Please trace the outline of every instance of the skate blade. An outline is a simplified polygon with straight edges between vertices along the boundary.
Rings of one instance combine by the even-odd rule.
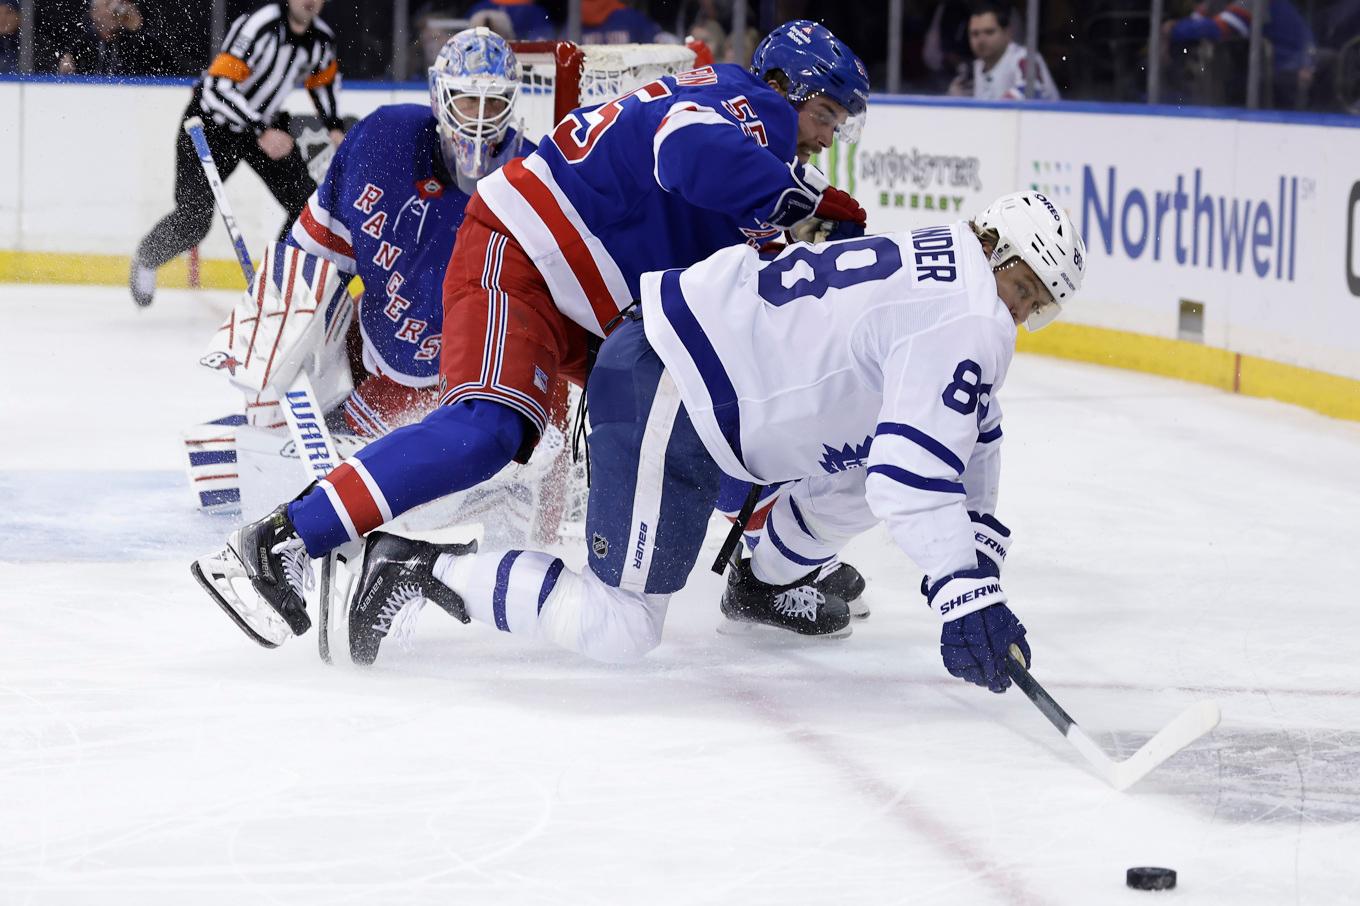
[[[814,635],[799,633],[792,630],[766,624],[744,621],[736,621],[724,616],[717,625],[717,632],[722,635],[767,641],[795,642],[805,640],[816,643],[822,640],[848,638],[853,632],[853,627],[849,625],[835,632]]]
[[[266,604],[255,608],[249,607],[232,585],[233,579],[249,582],[236,554],[228,548],[218,554],[201,558],[191,563],[191,573],[224,613],[252,640],[265,648],[276,648],[293,635],[285,621]]]

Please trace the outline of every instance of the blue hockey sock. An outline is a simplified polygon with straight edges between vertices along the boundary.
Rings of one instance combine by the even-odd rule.
[[[417,423],[402,427],[364,447],[353,460],[342,464],[301,498],[290,503],[288,513],[310,556],[318,557],[417,506],[486,481],[508,464],[523,445],[530,430],[521,414],[497,402],[478,399],[440,407]]]

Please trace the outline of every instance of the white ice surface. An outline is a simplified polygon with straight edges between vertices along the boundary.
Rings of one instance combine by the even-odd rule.
[[[1190,702],[1211,697],[1223,706],[1223,725],[1124,795],[1104,787],[1018,691],[999,697],[947,677],[937,659],[937,629],[914,591],[920,575],[875,531],[847,552],[869,577],[873,616],[844,641],[754,640],[717,635],[719,581],[702,566],[672,606],[663,645],[640,667],[606,668],[426,610],[412,653],[392,650],[369,672],[322,666],[310,636],[269,652],[248,642],[190,580],[188,561],[218,546],[229,524],[191,512],[180,466],[180,428],[231,411],[233,395],[195,360],[231,299],[221,294],[163,291],[152,309],[138,312],[121,289],[0,286],[0,904],[891,904],[1336,904],[1360,902],[1360,559],[1352,542],[1360,498],[1360,426],[1192,385],[1032,357],[1018,358],[1007,390],[1001,515],[1017,533],[1005,581],[1034,646],[1036,675],[1108,752],[1124,757]],[[1177,868],[1181,884],[1173,895],[1126,890],[1124,869],[1143,863]]]

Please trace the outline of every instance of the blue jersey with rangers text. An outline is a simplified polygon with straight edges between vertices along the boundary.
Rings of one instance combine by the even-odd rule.
[[[744,242],[760,244],[812,213],[820,195],[797,162],[797,111],[784,97],[739,66],[722,64],[662,78],[598,107],[579,109],[564,119],[531,155],[482,180],[477,192],[529,255],[543,275],[561,312],[600,336],[617,312],[636,298],[642,273],[691,264],[724,247]]]
[[[444,165],[434,117],[425,105],[393,105],[380,108],[353,127],[337,150],[326,177],[292,228],[289,242],[332,262],[345,273],[361,277],[365,289],[359,312],[366,368],[414,388],[437,383],[442,319],[442,282],[469,196],[460,189]],[[516,136],[512,132],[501,152],[508,158],[516,146]],[[519,145],[519,154],[534,150],[532,143]]]

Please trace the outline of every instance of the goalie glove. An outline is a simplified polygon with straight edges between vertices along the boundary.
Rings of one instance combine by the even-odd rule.
[[[258,394],[268,388],[286,388],[304,366],[314,377],[344,361],[344,340],[353,312],[353,302],[346,289],[344,277],[331,262],[276,241],[266,248],[262,265],[251,285],[215,335],[199,364],[226,372],[230,381],[245,393]]]

